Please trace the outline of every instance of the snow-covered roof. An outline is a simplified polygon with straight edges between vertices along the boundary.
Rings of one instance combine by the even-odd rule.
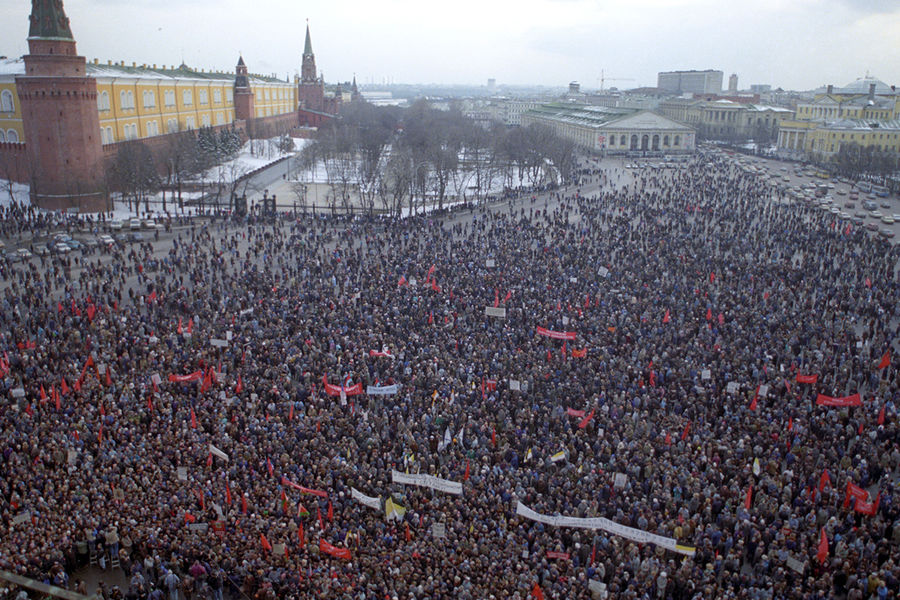
[[[0,76],[7,76],[24,75],[25,73],[24,61],[20,58],[13,59],[5,58],[0,60]]]

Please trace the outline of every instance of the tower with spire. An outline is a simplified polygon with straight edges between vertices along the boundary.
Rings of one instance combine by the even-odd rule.
[[[300,108],[308,111],[323,112],[325,108],[324,87],[324,81],[317,75],[315,57],[312,48],[309,26],[307,22],[304,49],[302,57],[301,74],[298,93]]]
[[[61,0],[32,0],[28,41],[29,53],[24,56],[25,74],[16,76],[16,87],[22,109],[23,127],[29,164],[32,203],[43,208],[57,210],[73,208],[88,211],[107,210],[108,198],[103,185],[102,158],[96,80],[86,75],[86,58],[77,55],[75,41]]]
[[[241,55],[236,66],[236,73],[234,85],[234,108],[236,121],[245,121],[255,117],[254,110],[254,94],[250,84],[248,69]]]

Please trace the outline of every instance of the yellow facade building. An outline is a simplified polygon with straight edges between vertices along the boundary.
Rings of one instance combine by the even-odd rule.
[[[87,74],[97,81],[97,105],[100,124],[100,138],[103,145],[127,140],[150,138],[163,134],[209,126],[229,125],[235,121],[234,91],[235,74],[226,72],[194,70],[184,65],[174,68],[108,62],[104,64],[95,59],[87,64]],[[14,77],[25,73],[22,59],[0,59],[0,142],[25,142],[19,101]],[[298,106],[298,92],[296,84],[275,77],[250,74],[249,81],[254,95],[254,114],[256,118],[275,116],[296,111]]]

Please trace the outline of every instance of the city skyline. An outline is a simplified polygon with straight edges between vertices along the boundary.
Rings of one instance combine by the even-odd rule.
[[[642,0],[624,5],[586,0],[530,0],[526,3],[461,1],[448,11],[408,0],[388,0],[379,4],[348,1],[299,5],[278,0],[267,0],[255,5],[229,0],[146,1],[68,0],[64,3],[80,53],[90,59],[187,66],[232,72],[240,52],[253,72],[292,78],[299,68],[307,17],[319,66],[328,81],[347,81],[355,75],[361,84],[390,82],[484,85],[489,77],[503,84],[561,86],[575,79],[586,89],[598,88],[602,70],[606,87],[655,86],[659,70],[714,69],[738,74],[740,90],[757,83],[801,91],[831,83],[839,87],[868,73],[893,85],[900,62],[900,6],[888,0],[764,0],[732,6],[709,0]],[[13,58],[25,54],[30,2],[17,0],[0,7],[0,53]]]

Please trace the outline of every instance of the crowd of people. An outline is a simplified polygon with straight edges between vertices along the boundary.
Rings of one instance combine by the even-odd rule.
[[[884,599],[900,595],[898,492],[897,370],[891,358],[900,316],[897,247],[825,212],[779,198],[768,183],[712,155],[667,171],[595,170],[583,179],[597,190],[575,188],[439,216],[354,224],[333,232],[321,221],[230,222],[175,228],[172,239],[89,257],[53,276],[22,265],[3,287],[0,335],[3,410],[0,416],[0,568],[75,590],[86,562],[126,572],[127,586],[100,588],[107,598],[323,598],[348,600],[586,598]],[[520,504],[546,516],[595,517],[678,541],[679,553],[600,529],[557,527],[516,514]],[[462,483],[462,495],[391,482],[394,470]],[[537,334],[538,328],[571,334],[564,340]],[[397,394],[365,393],[399,384]],[[858,392],[860,406],[838,405]],[[486,307],[505,310],[505,317],[486,315]]]

